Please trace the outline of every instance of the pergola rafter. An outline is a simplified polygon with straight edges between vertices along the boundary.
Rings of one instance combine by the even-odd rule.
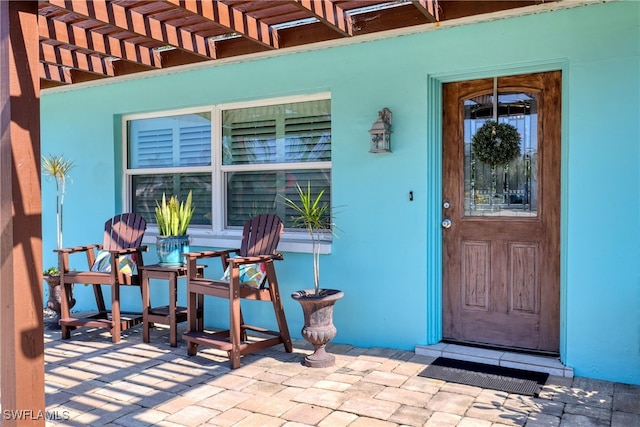
[[[80,51],[77,49],[72,49],[65,45],[55,45],[41,41],[40,46],[40,60],[43,65],[71,68],[104,76],[114,77],[115,73],[112,61],[105,57]]]
[[[438,2],[437,0],[412,0],[412,2],[416,8],[425,15],[430,22],[435,22],[439,21],[439,17]]]
[[[211,44],[206,37],[173,24],[169,21],[160,19],[140,12],[129,3],[121,4],[115,2],[103,0],[75,0],[71,2],[63,0],[49,0],[50,4],[69,11],[84,17],[125,31],[160,43],[164,45],[169,45],[185,51],[211,59],[215,59]],[[170,12],[176,8],[167,2],[165,10],[159,10],[163,12]]]
[[[418,25],[428,25],[446,20],[528,6],[544,2],[544,0],[515,0],[505,1],[481,0],[184,0],[39,0],[38,5],[38,27],[40,38],[41,79],[44,87],[81,82],[98,78],[107,78],[205,61],[211,61],[345,38],[354,38],[359,36]],[[55,72],[53,66],[63,67],[60,72]]]
[[[48,63],[41,62],[39,72],[41,77],[45,76],[44,78],[48,80],[55,80],[60,81],[66,83],[73,83],[69,68]]]
[[[71,45],[90,50],[101,54],[126,60],[150,67],[159,68],[161,67],[159,59],[154,50],[137,42],[139,40],[114,37],[112,34],[106,34],[100,31],[85,27],[77,22],[67,22],[54,18],[46,18],[40,15],[38,25],[38,29],[41,39],[49,39],[56,40],[64,44]]]
[[[247,13],[224,2],[213,0],[166,0],[170,3],[196,15],[203,17],[212,23],[220,26],[240,35],[248,38],[269,48],[275,49],[279,48],[277,31],[260,19],[254,17]]]
[[[353,36],[353,26],[350,17],[343,8],[338,5],[336,1],[330,0],[323,1],[317,0],[291,0],[305,10],[310,12],[320,21],[334,29],[344,36]]]

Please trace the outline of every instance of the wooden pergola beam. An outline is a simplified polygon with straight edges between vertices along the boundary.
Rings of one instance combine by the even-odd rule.
[[[439,22],[439,13],[438,0],[412,0],[413,5],[418,8],[423,15],[425,15],[430,22]]]
[[[40,122],[38,46],[38,3],[30,1],[0,1],[0,243],[0,355],[0,373],[2,417],[2,426],[45,426],[45,421],[42,250],[40,166]]]
[[[126,6],[103,0],[75,0],[70,2],[65,0],[49,0],[50,4],[88,18],[123,29],[127,31],[198,55],[210,59],[215,59],[215,54],[211,42],[206,38],[197,34],[135,11],[130,5]]]
[[[58,82],[66,84],[74,83],[69,69],[65,67],[47,63],[42,63],[42,61],[39,65],[39,75],[41,79]]]
[[[219,25],[272,49],[279,49],[279,43],[277,31],[267,24],[233,7],[216,0],[165,0],[169,3],[183,8],[188,11],[205,18]]]
[[[36,30],[40,37],[46,39],[54,39],[64,43],[70,44],[108,56],[115,57],[144,65],[150,67],[161,68],[160,56],[158,52],[134,42],[117,38],[81,27],[72,23],[68,23],[57,20],[39,16],[38,29]]]
[[[319,20],[344,36],[353,36],[353,27],[351,19],[340,6],[336,4],[333,0],[291,0],[294,4],[308,12],[310,12]]]
[[[52,64],[56,64],[60,66],[73,68],[84,71],[110,77],[116,76],[111,61],[107,61],[104,57],[84,53],[62,46],[56,46],[45,43],[40,43],[40,60],[46,63]]]

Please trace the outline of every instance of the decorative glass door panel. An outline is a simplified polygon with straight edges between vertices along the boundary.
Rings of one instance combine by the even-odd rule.
[[[538,135],[537,131],[538,115],[537,94],[522,92],[504,92],[496,94],[485,94],[468,98],[464,102],[464,216],[475,216],[532,217],[537,215],[538,199]],[[518,155],[507,163],[501,164],[504,156],[501,150],[509,149],[509,143],[518,145]],[[519,136],[519,142],[512,139]],[[483,127],[487,123],[486,132]],[[497,127],[491,123],[498,123]]]

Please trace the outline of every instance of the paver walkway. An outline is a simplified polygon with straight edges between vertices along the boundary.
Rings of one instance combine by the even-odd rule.
[[[276,348],[243,357],[241,369],[230,370],[228,360],[216,351],[202,348],[194,358],[187,356],[184,341],[176,348],[169,347],[167,328],[153,328],[149,345],[142,342],[141,329],[137,327],[125,332],[121,343],[114,345],[104,331],[77,330],[70,340],[61,341],[59,331],[45,330],[46,407],[47,425],[68,426],[322,426],[330,427],[452,426],[466,427],[536,426],[640,426],[640,387],[581,378],[550,377],[539,399],[429,379],[417,376],[433,359],[410,352],[379,348],[368,349],[334,344],[329,350],[337,356],[335,367],[318,369],[304,367],[301,362],[311,348],[305,341],[295,340],[292,354]]]

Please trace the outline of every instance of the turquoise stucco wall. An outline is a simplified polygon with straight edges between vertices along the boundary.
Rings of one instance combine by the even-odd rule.
[[[444,81],[559,68],[563,69],[562,359],[577,375],[640,384],[640,2],[616,2],[455,27],[444,26],[422,33],[210,67],[63,90],[44,90],[41,99],[42,153],[64,153],[78,162],[65,201],[65,246],[101,241],[102,222],[121,209],[119,143],[119,117],[125,114],[329,91],[332,97],[333,133],[333,200],[341,208],[335,219],[342,231],[333,244],[332,253],[321,258],[323,286],[344,289],[345,297],[336,304],[335,323],[339,331],[334,342],[409,349],[433,339],[429,296],[440,284],[432,272],[440,267],[428,250],[441,235],[433,216],[434,198],[441,184],[426,167],[434,162],[434,125],[438,111],[428,108],[430,77]],[[283,296],[310,285],[310,255],[285,252],[285,260],[277,265]],[[368,130],[383,106],[393,110],[393,154],[386,155],[368,154]],[[44,266],[55,264],[55,196],[53,183],[43,182]],[[292,333],[298,338],[303,318],[298,304],[285,297],[285,308]],[[91,289],[76,285],[77,309],[91,309]],[[133,288],[124,290],[124,309],[140,308],[139,292]],[[226,307],[221,303],[208,304],[222,315],[216,327],[226,323]],[[268,315],[269,307],[250,307],[246,317]],[[146,263],[155,262],[155,253],[149,252]],[[213,266],[209,274],[221,274],[221,268]],[[414,192],[414,202],[408,200],[408,191]]]

